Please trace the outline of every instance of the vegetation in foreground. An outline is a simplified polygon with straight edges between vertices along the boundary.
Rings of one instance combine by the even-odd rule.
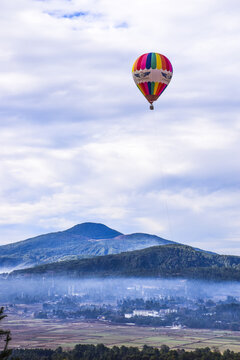
[[[13,360],[149,360],[224,360],[240,360],[240,353],[235,353],[227,349],[222,355],[218,350],[211,351],[208,347],[188,352],[182,349],[176,350],[170,350],[168,346],[162,345],[160,349],[144,345],[143,350],[136,347],[127,347],[125,346],[109,348],[101,344],[95,345],[76,345],[74,349],[70,351],[63,351],[61,347],[57,348],[56,350],[44,349],[19,349],[14,351],[10,359]]]
[[[5,343],[0,351],[0,360],[4,360],[8,358],[11,353],[11,350],[8,349],[8,345],[10,340],[11,340],[10,332],[11,331],[7,330],[0,329],[0,339]],[[0,321],[4,318],[7,316],[3,314],[4,310],[4,309],[2,306],[0,309]]]

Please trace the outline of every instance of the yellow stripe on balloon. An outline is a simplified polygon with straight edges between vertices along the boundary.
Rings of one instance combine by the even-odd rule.
[[[132,72],[134,72],[134,69],[136,61],[135,61],[133,65]]]
[[[156,95],[157,90],[159,82],[155,82],[154,90],[153,91],[153,95]]]
[[[156,68],[158,69],[162,69],[162,63],[160,55],[156,53],[157,64]]]

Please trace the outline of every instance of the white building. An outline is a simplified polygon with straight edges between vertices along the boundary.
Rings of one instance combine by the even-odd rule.
[[[133,316],[143,316],[158,317],[159,315],[160,314],[156,311],[152,310],[134,310],[133,312]]]

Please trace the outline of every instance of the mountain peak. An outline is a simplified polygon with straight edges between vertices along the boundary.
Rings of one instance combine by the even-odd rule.
[[[65,231],[72,234],[85,236],[92,239],[104,239],[113,238],[117,236],[122,235],[122,233],[110,228],[105,225],[100,223],[86,222],[85,223],[79,224],[76,225],[69,229]]]

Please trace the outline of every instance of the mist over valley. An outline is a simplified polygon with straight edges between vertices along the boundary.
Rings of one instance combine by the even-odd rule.
[[[175,280],[144,278],[115,278],[101,279],[91,278],[78,280],[65,277],[38,277],[26,278],[15,278],[1,279],[0,284],[1,289],[0,300],[6,308],[6,312],[11,318],[60,320],[65,321],[104,321],[110,324],[126,324],[165,327],[211,329],[216,329],[240,331],[240,284],[231,282],[211,282],[181,279]]]

